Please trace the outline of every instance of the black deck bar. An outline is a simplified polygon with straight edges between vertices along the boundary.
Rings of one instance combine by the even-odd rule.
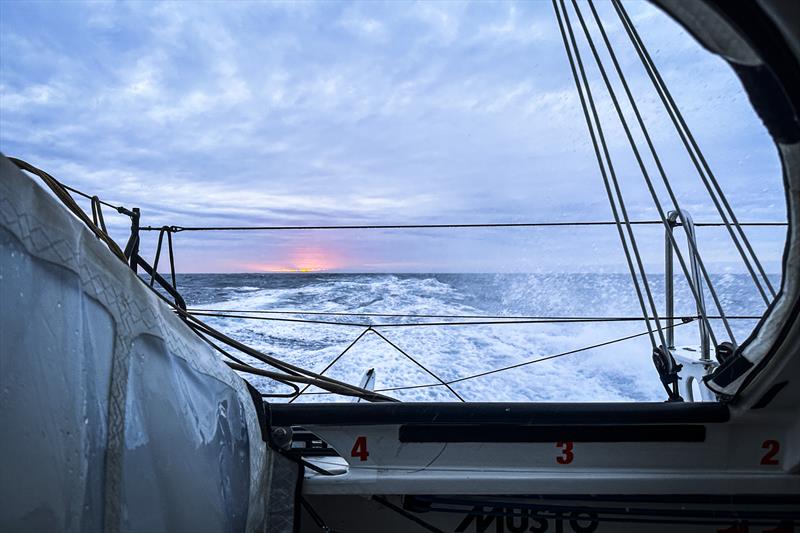
[[[721,423],[729,421],[729,408],[721,403],[508,403],[501,402],[481,403],[429,403],[398,403],[294,404],[267,403],[265,407],[272,425],[279,426],[304,425],[325,425],[329,426],[422,424],[509,424],[538,426],[545,425],[598,425],[689,424]]]

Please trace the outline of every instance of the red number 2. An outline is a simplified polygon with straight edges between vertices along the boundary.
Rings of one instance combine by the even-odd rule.
[[[779,461],[775,457],[778,453],[780,449],[780,445],[778,441],[774,440],[767,440],[762,443],[762,449],[768,450],[766,454],[762,458],[760,462],[761,465],[778,465]]]
[[[573,461],[574,457],[573,448],[573,441],[560,441],[556,443],[556,447],[562,448],[562,455],[556,458],[557,463],[562,464],[569,464]]]
[[[365,436],[358,436],[351,451],[351,457],[359,457],[361,461],[366,461],[369,455],[367,448],[367,440]]]

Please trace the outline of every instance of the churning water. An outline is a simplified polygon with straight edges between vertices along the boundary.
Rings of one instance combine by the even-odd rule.
[[[615,274],[188,274],[179,276],[178,284],[189,306],[197,309],[448,315],[533,316],[641,316],[632,283],[627,275]],[[449,318],[355,317],[336,315],[279,315],[270,317],[336,322],[332,324],[203,317],[212,325],[259,350],[305,368],[321,371],[370,325],[382,335],[443,380],[449,381],[647,331],[643,322],[439,325],[391,327],[378,324],[462,323],[477,320]],[[455,383],[451,386],[468,401],[657,401],[666,398],[652,364],[649,336],[644,336]],[[376,389],[438,383],[435,378],[372,331],[367,333],[325,374],[357,385],[367,368],[376,369]],[[747,276],[728,274],[713,277],[727,315],[762,315],[765,307]],[[452,401],[456,398],[443,386],[392,391],[388,393],[404,401]],[[695,315],[694,303],[688,288],[676,279],[676,315]],[[676,327],[677,345],[698,345],[697,321]],[[257,376],[245,377],[263,391],[288,392],[288,387]],[[758,321],[732,320],[736,340],[741,343]],[[664,278],[658,275],[650,280],[662,314],[664,305]],[[304,394],[300,401],[351,401],[344,398],[321,394]],[[712,323],[720,341],[727,339],[719,319]],[[709,315],[718,313],[707,295]],[[263,367],[261,363],[243,357],[247,361]]]

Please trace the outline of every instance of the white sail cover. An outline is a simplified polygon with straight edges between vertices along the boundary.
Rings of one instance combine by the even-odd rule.
[[[245,383],[148,288],[81,223],[35,181],[0,156],[0,414],[3,436],[0,440],[0,531],[255,531],[264,529],[269,468],[256,410]]]

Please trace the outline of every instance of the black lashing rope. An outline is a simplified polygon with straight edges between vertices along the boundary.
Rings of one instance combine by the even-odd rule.
[[[177,283],[174,259],[174,254],[172,236],[172,229],[168,226],[162,226],[159,232],[155,256],[152,268],[153,272],[157,272],[159,262],[165,233],[167,236],[168,257],[170,266],[170,271],[173,288],[177,290]],[[150,286],[152,287],[155,280],[155,276],[151,276]]]
[[[648,311],[636,271],[622,226],[605,167],[603,155],[616,185],[616,177],[592,95],[565,6],[561,5],[564,17],[564,22],[556,0],[552,0],[573,77],[579,96],[582,108],[610,205],[613,214],[633,285],[635,289],[652,347],[656,349],[657,345],[649,318],[652,312],[662,347],[667,345],[657,314],[657,310],[655,306],[633,233],[621,195],[617,186],[618,197],[639,270],[650,305],[650,311]],[[598,143],[598,137],[603,148],[602,154]],[[592,112],[590,117],[587,99]],[[576,67],[576,62],[580,73],[580,79]],[[564,23],[569,34],[568,39]],[[597,127],[597,136],[593,129]],[[594,116],[594,126],[592,120]]]
[[[691,131],[685,121],[669,90],[620,0],[611,0],[613,5],[651,80],[700,176],[747,268],[766,303],[768,303],[766,296],[744,251],[731,226],[735,227],[770,293],[774,298],[777,294],[742,228],[743,224],[739,222],[715,176],[705,158]],[[730,218],[730,222],[723,211],[720,200]],[[718,201],[716,192],[720,196]]]
[[[91,202],[92,216],[93,222],[97,225],[102,229],[104,233],[109,234],[105,223],[100,200],[98,196],[91,196]]]

